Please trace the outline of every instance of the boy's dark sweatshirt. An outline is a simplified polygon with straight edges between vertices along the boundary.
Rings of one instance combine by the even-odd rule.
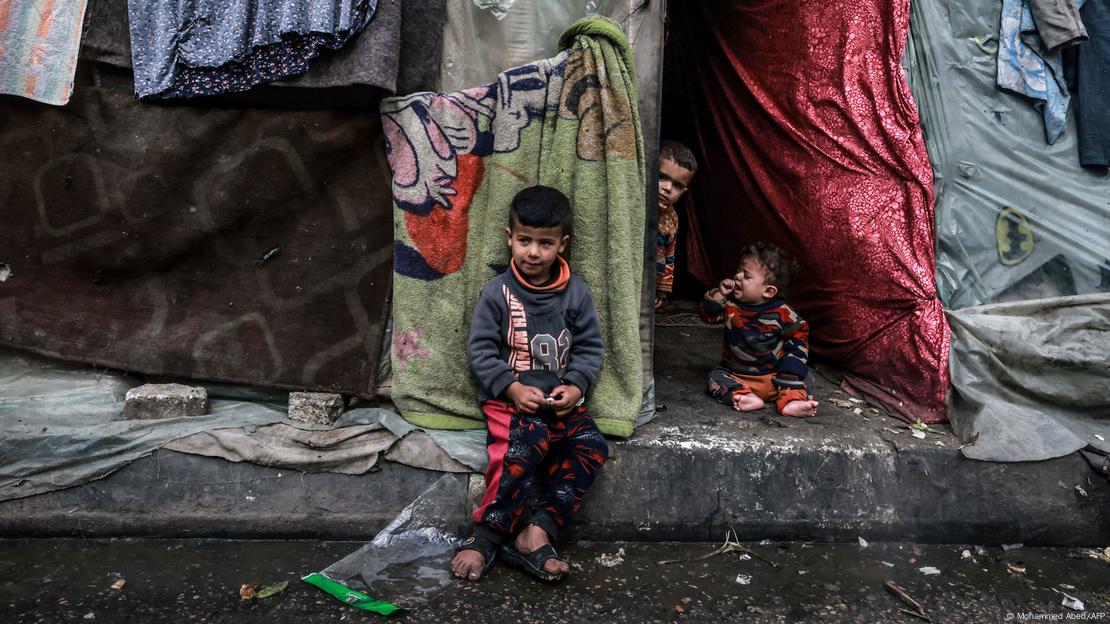
[[[510,268],[488,282],[479,296],[469,334],[468,353],[472,368],[478,379],[480,400],[502,399],[505,391],[523,370],[551,370],[564,382],[578,386],[584,397],[595,381],[602,362],[604,348],[594,302],[586,284],[579,278],[571,274],[566,261],[559,257],[555,276],[544,286],[532,286],[519,276],[510,261]]]

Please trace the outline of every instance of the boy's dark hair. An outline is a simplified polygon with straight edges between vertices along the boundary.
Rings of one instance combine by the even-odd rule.
[[[741,263],[748,258],[754,259],[766,272],[766,283],[777,287],[779,297],[786,297],[799,269],[798,263],[788,254],[778,246],[768,242],[757,242],[744,247],[741,254]]]
[[[542,228],[561,227],[563,236],[570,234],[572,223],[570,201],[563,193],[554,188],[540,185],[536,185],[519,191],[514,197],[511,203],[510,216],[510,227],[515,223],[530,227]]]
[[[671,160],[680,166],[688,170],[693,174],[697,172],[697,161],[691,150],[683,144],[672,140],[663,140],[660,145],[659,156],[660,160],[667,159]]]

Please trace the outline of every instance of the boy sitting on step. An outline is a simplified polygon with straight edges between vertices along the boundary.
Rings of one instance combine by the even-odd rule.
[[[507,235],[512,257],[509,268],[486,284],[479,297],[470,329],[468,350],[472,368],[478,380],[487,427],[488,463],[485,494],[473,514],[474,530],[451,562],[454,575],[477,581],[498,558],[544,581],[560,581],[570,569],[552,544],[568,524],[609,455],[606,441],[582,403],[597,376],[602,362],[603,344],[593,299],[584,281],[571,274],[568,263],[560,256],[570,241],[571,210],[568,198],[551,187],[537,186],[522,190],[513,198]],[[526,526],[517,532],[527,496],[537,480],[543,490]]]

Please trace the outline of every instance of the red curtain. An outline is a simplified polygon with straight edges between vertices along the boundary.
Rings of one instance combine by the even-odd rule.
[[[846,382],[881,399],[907,420],[944,421],[950,334],[935,288],[933,177],[916,108],[900,65],[908,30],[909,0],[780,0],[723,2],[704,0],[672,4],[672,29],[668,43],[667,94],[664,104],[665,136],[689,140],[702,161],[693,184],[693,222],[685,229],[706,252],[716,282],[735,268],[739,246],[759,239],[775,242],[794,254],[805,270],[789,300],[811,324],[813,355],[846,371]]]

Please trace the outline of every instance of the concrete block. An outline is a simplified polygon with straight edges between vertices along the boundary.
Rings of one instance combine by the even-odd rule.
[[[180,384],[147,384],[129,390],[126,394],[123,415],[123,419],[158,419],[188,416],[199,416],[207,413],[207,390],[202,387],[193,387]]]
[[[302,392],[294,392],[289,394],[288,417],[292,420],[309,423],[332,425],[340,417],[344,410],[344,402],[341,395],[330,393]]]

